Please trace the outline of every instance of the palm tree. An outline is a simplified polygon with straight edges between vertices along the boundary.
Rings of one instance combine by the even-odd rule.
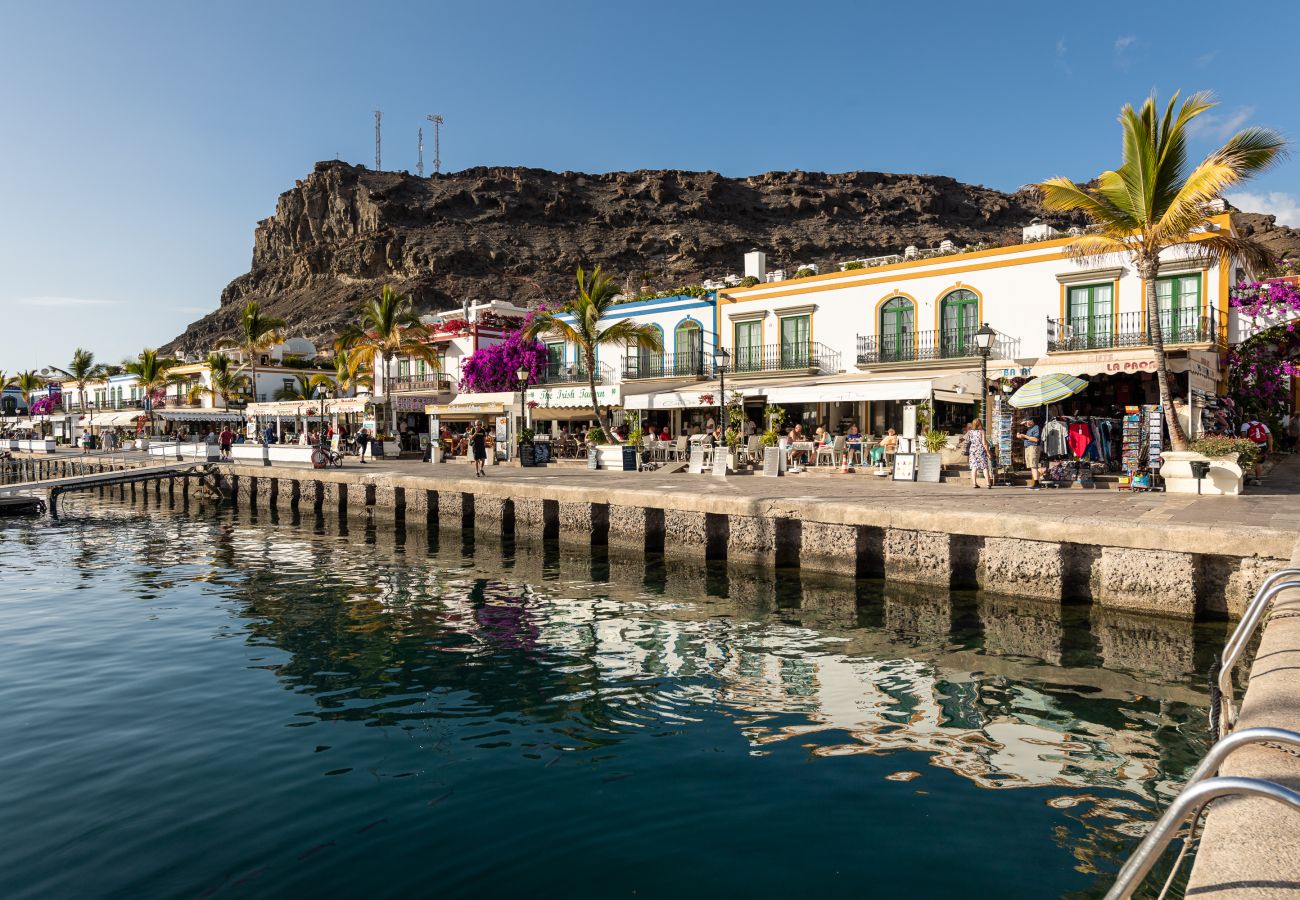
[[[309,376],[298,373],[295,377],[296,384],[283,386],[275,392],[273,399],[277,401],[308,401],[314,399],[319,382],[317,376]]]
[[[265,315],[261,312],[259,303],[249,300],[241,312],[239,329],[236,337],[223,339],[216,344],[216,349],[238,349],[244,357],[244,362],[241,368],[249,368],[250,374],[252,400],[257,401],[257,363],[261,353],[284,341],[283,330],[287,323],[281,318]]]
[[[85,414],[87,407],[86,396],[88,383],[103,378],[105,373],[105,367],[101,364],[96,363],[93,353],[82,348],[77,348],[67,369],[51,367],[55,372],[77,385],[79,393],[79,405],[81,414]],[[91,412],[90,426],[93,430],[93,408]]]
[[[344,329],[336,341],[336,351],[347,353],[354,369],[363,366],[373,371],[377,359],[380,363],[381,383],[390,411],[390,434],[396,433],[396,405],[387,390],[390,363],[395,357],[404,356],[416,357],[429,363],[437,372],[440,358],[427,341],[431,335],[428,329],[420,320],[409,298],[384,285],[379,297],[368,300],[361,306],[359,322]]]
[[[249,383],[248,376],[240,374],[230,357],[220,353],[211,353],[208,358],[209,382],[207,386],[197,382],[190,390],[188,399],[193,402],[204,396],[209,396],[215,401],[220,401],[223,409],[228,409],[231,397],[240,395]]]
[[[34,370],[20,372],[12,379],[12,383],[19,391],[23,399],[24,406],[29,417],[31,416],[32,394],[41,389],[46,384],[46,379],[38,372]],[[40,432],[43,437],[44,426],[42,422]]]
[[[1147,325],[1155,357],[1159,391],[1174,450],[1185,450],[1188,443],[1171,401],[1167,363],[1156,285],[1161,251],[1193,243],[1188,232],[1206,222],[1205,205],[1226,190],[1267,169],[1286,155],[1286,141],[1274,131],[1260,128],[1244,128],[1188,172],[1187,149],[1189,123],[1214,105],[1209,93],[1194,93],[1180,104],[1177,92],[1160,116],[1154,96],[1148,98],[1139,111],[1126,104],[1119,118],[1123,133],[1123,162],[1117,170],[1102,172],[1094,189],[1082,187],[1061,176],[1036,184],[1046,209],[1063,212],[1082,211],[1094,225],[1093,231],[1075,239],[1068,249],[1077,257],[1123,256],[1129,259],[1145,283]],[[1262,268],[1270,257],[1265,248],[1253,240],[1210,231],[1194,242],[1196,254],[1219,259],[1226,266],[1231,256]]]
[[[154,433],[154,415],[152,399],[155,393],[165,391],[167,387],[180,383],[183,378],[169,371],[180,364],[178,360],[159,356],[155,350],[145,349],[134,362],[127,363],[124,367],[127,373],[135,376],[138,383],[146,395],[146,404],[150,434]]]
[[[538,311],[523,333],[524,340],[536,340],[541,334],[556,334],[575,345],[587,370],[594,419],[600,422],[608,440],[615,441],[612,422],[602,419],[596,394],[596,353],[599,346],[627,346],[633,343],[652,352],[661,352],[662,344],[658,329],[651,325],[639,324],[625,318],[601,328],[601,323],[620,291],[614,279],[603,274],[599,266],[589,274],[579,267],[576,274],[577,295],[558,311]]]

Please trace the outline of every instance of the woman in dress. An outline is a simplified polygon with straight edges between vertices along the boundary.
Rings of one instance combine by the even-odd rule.
[[[487,447],[486,436],[481,425],[475,425],[469,441],[472,453],[476,477],[483,477],[485,473],[484,467],[487,456]]]
[[[978,473],[983,470],[990,489],[995,485],[994,476],[990,460],[990,453],[986,438],[980,420],[973,420],[970,425],[963,439],[966,445],[965,449],[968,456],[972,487],[978,489]]]

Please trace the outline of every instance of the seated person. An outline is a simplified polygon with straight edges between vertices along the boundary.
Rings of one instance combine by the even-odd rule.
[[[671,441],[671,434],[669,428],[664,425],[659,436],[659,440],[664,441]]]
[[[893,456],[897,453],[900,440],[894,428],[889,428],[881,442],[881,446],[888,460],[892,461]]]

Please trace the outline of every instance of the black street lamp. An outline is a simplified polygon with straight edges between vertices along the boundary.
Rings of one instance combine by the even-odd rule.
[[[988,411],[988,360],[991,351],[993,339],[996,333],[987,323],[983,323],[974,335],[977,350],[981,358],[981,386],[980,390],[981,414],[986,437],[990,434],[991,422]]]
[[[521,413],[524,427],[528,428],[530,425],[526,404],[526,392],[530,378],[530,370],[522,364],[515,373],[519,387],[521,402]]]
[[[724,440],[726,432],[726,424],[724,420],[724,412],[726,408],[725,381],[725,371],[732,355],[724,348],[716,345],[713,354],[716,368],[719,374],[720,382],[719,395],[719,424],[723,429]]]

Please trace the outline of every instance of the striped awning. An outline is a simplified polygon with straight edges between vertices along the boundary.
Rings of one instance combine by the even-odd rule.
[[[197,410],[158,410],[156,416],[168,421],[233,422],[241,422],[245,418],[242,412],[229,410],[205,409]]]

